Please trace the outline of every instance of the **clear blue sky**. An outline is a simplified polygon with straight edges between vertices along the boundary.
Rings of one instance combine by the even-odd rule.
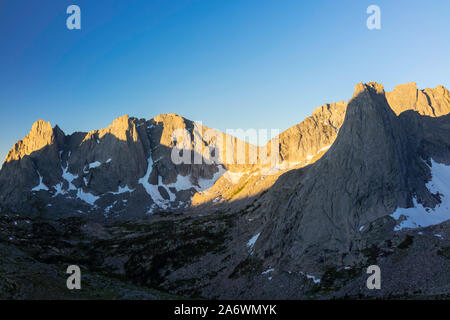
[[[202,120],[205,125],[216,128],[277,128],[283,130],[301,121],[320,104],[350,99],[356,82],[376,81],[383,83],[386,90],[392,90],[394,85],[414,81],[421,87],[449,86],[450,64],[450,0],[417,1],[387,0],[298,1],[234,0],[163,1],[67,0],[0,0],[0,156],[2,161],[14,142],[24,137],[35,120],[42,118],[60,126],[67,133],[103,128],[122,115],[150,118],[162,113],[177,113],[192,120]],[[382,29],[377,32],[366,29],[366,7],[374,3],[381,7]],[[82,28],[79,32],[66,29],[66,7],[74,3],[81,7]]]

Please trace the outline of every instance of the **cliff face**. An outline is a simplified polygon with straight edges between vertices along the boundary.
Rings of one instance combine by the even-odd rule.
[[[347,107],[347,103],[342,101],[337,103],[327,104],[316,109],[313,114],[302,122],[292,127],[281,133],[279,138],[280,144],[280,160],[295,164],[307,164],[318,153],[330,147],[333,143],[337,136],[339,129],[342,125]]]
[[[22,140],[16,143],[12,149],[8,154],[0,174],[0,206],[19,206],[24,202],[33,202],[30,195],[33,187],[40,185],[42,176],[45,176],[48,182],[52,181],[56,182],[60,174],[59,161],[59,149],[64,143],[64,133],[57,126],[53,129],[49,123],[39,119],[33,126],[29,134]],[[38,165],[39,170],[35,169]]]
[[[244,168],[231,168],[230,173],[236,172],[234,182],[224,178],[219,179],[213,188],[201,194],[195,194],[192,203],[198,205],[215,201],[223,201],[232,202],[238,199],[245,205],[245,200],[257,197],[271,187],[283,172],[293,169],[304,167],[317,161],[328,151],[335,141],[339,133],[347,111],[348,102],[341,101],[336,103],[326,104],[314,110],[313,114],[300,123],[286,130],[267,144],[266,148],[270,151],[273,141],[279,143],[278,156],[278,163],[275,167],[261,166],[252,166]],[[450,102],[447,89],[441,86],[434,89],[418,90],[415,83],[397,86],[392,92],[384,93],[389,107],[397,115],[407,112],[417,112],[421,115],[427,115],[431,117],[440,117],[450,113]],[[433,131],[430,127],[430,131],[421,129],[424,135],[430,135]],[[419,123],[423,126],[424,121],[416,119],[413,123]],[[406,127],[413,125],[407,121],[402,125]],[[416,133],[408,132],[411,137]],[[404,113],[401,118],[408,117]]]
[[[80,132],[67,135],[56,125],[53,129],[49,123],[40,120],[35,123],[27,136],[13,146],[6,159],[0,174],[0,207],[14,211],[50,215],[88,213],[109,216],[135,217],[158,211],[186,210],[191,207],[207,207],[236,202],[245,203],[267,191],[283,173],[295,168],[300,168],[313,164],[329,151],[339,134],[345,117],[350,115],[347,101],[320,106],[307,119],[283,132],[267,144],[268,157],[277,156],[277,161],[263,164],[262,147],[257,147],[238,139],[188,120],[174,114],[164,114],[148,120],[124,116],[117,119],[107,128],[86,133]],[[392,113],[394,118],[408,110],[433,117],[438,117],[450,113],[450,100],[448,91],[443,87],[433,89],[417,90],[415,83],[395,87],[393,92],[383,93],[385,107]],[[425,137],[431,135],[418,120],[411,120],[404,128],[416,123]],[[374,122],[370,119],[365,125],[368,129]],[[172,158],[174,154],[178,157],[176,162]],[[356,139],[351,132],[348,136]]]
[[[449,113],[450,105],[450,94],[446,88],[442,86],[439,86],[433,89],[428,88],[423,90],[418,90],[416,83],[410,83],[396,86],[392,92],[386,93],[386,98],[393,111],[398,115],[407,110],[413,110],[418,112],[419,114],[424,115],[438,117]]]
[[[117,119],[107,128],[86,133],[79,132],[66,136],[58,127],[52,128],[50,124],[41,120],[35,123],[27,137],[17,143],[9,153],[0,175],[0,203],[3,208],[17,211],[44,212],[49,214],[58,213],[70,214],[88,212],[106,215],[126,211],[133,215],[140,215],[159,210],[171,210],[188,206],[192,194],[208,187],[213,184],[224,170],[225,166],[216,161],[208,161],[211,156],[207,151],[210,144],[214,144],[214,137],[203,136],[209,129],[173,114],[167,114],[148,120],[132,118],[125,116]],[[172,159],[174,148],[177,154],[189,154],[187,163],[175,163]],[[177,140],[176,133],[178,129],[181,133],[182,139]],[[194,150],[194,144],[197,140],[200,147]],[[233,138],[229,137],[230,141],[238,142]]]
[[[378,83],[357,84],[353,97],[349,101],[325,105],[315,110],[311,117],[280,134],[278,150],[269,142],[270,155],[279,150],[278,163],[261,163],[261,149],[173,114],[164,114],[148,120],[122,116],[104,129],[65,135],[60,129],[40,120],[34,124],[29,134],[12,148],[0,173],[0,239],[7,249],[17,247],[34,258],[19,266],[34,265],[34,260],[49,263],[70,261],[91,270],[101,270],[108,278],[112,274],[146,287],[157,287],[180,296],[256,299],[330,297],[363,294],[386,297],[424,289],[423,295],[448,294],[450,264],[447,257],[450,234],[449,220],[450,176],[450,109],[447,90],[442,88],[419,90],[412,84],[398,87],[390,94]],[[383,267],[383,291],[365,292],[366,268],[370,263]],[[429,218],[433,223],[419,230],[402,230],[403,225],[413,226]],[[237,164],[239,145],[243,146],[245,163]],[[6,257],[6,269],[18,263]],[[410,270],[417,274],[411,285]],[[132,219],[126,223],[109,218]],[[92,217],[110,219],[105,223]],[[255,155],[258,163],[249,163]]]
[[[336,103],[326,104],[314,110],[313,114],[302,122],[292,127],[281,133],[279,137],[280,145],[280,160],[296,165],[300,164],[304,165],[310,163],[313,158],[317,159],[316,155],[327,149],[333,144],[344,121],[347,108],[347,102],[342,101]],[[388,105],[394,112],[397,115],[409,110],[415,111],[421,115],[433,117],[439,117],[450,113],[450,93],[445,87],[439,86],[433,89],[428,88],[420,91],[415,83],[410,83],[396,86],[392,92],[386,92],[385,95]]]
[[[265,222],[255,246],[255,254],[264,259],[287,270],[318,270],[318,265],[323,266],[329,261],[339,264],[351,263],[363,246],[360,241],[360,232],[380,219],[385,219],[384,224],[392,232],[395,221],[388,216],[399,207],[404,208],[413,207],[413,198],[426,207],[433,208],[440,203],[439,195],[432,193],[425,185],[431,178],[429,165],[432,158],[450,163],[450,129],[448,116],[441,119],[421,116],[415,112],[409,111],[399,117],[391,109],[382,86],[374,83],[356,85],[354,97],[349,101],[344,121],[336,140],[327,153],[311,166],[291,171],[281,176],[265,196],[258,200],[260,209],[259,213]],[[381,230],[379,236],[383,237]]]

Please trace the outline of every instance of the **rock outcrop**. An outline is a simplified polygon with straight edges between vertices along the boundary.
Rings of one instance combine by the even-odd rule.
[[[264,218],[265,224],[255,245],[255,254],[272,265],[277,265],[286,270],[316,271],[327,266],[331,262],[338,265],[351,264],[362,247],[358,241],[360,232],[371,223],[387,217],[399,207],[413,207],[413,198],[431,209],[440,203],[438,195],[431,193],[425,184],[431,179],[429,167],[426,163],[432,157],[450,160],[449,137],[450,137],[449,116],[441,119],[421,116],[415,112],[409,111],[397,117],[388,103],[383,87],[377,83],[357,84],[353,98],[349,101],[344,122],[334,143],[321,159],[310,166],[288,172],[281,176],[269,191],[259,200],[260,216]]]
[[[438,117],[449,113],[450,105],[450,94],[446,88],[442,86],[439,86],[433,89],[428,88],[423,90],[418,90],[416,83],[405,84],[396,86],[392,92],[386,93],[386,98],[393,111],[398,115],[407,110],[413,110],[422,115],[433,116]]]
[[[342,101],[336,103],[326,104],[314,110],[313,114],[302,122],[292,127],[281,133],[279,137],[280,147],[280,158],[281,162],[286,162],[292,165],[303,164],[308,164],[315,155],[325,150],[331,146],[336,138],[339,130],[343,123],[347,106],[346,102]]]
[[[24,212],[31,215],[57,216],[89,213],[94,216],[120,216],[130,218],[157,211],[185,209],[189,206],[193,194],[209,189],[227,169],[241,170],[254,164],[247,165],[250,153],[258,148],[236,138],[185,119],[175,114],[163,114],[149,120],[132,118],[128,116],[119,117],[107,128],[86,133],[81,132],[65,135],[58,127],[52,128],[50,123],[39,120],[33,126],[27,137],[17,143],[9,153],[0,173],[0,207],[17,212]],[[243,164],[238,163],[238,149],[242,146],[245,153]]]
[[[164,114],[148,120],[124,116],[117,119],[107,128],[86,133],[80,132],[67,135],[57,126],[52,128],[50,123],[38,120],[24,139],[16,143],[8,155],[0,173],[0,208],[35,215],[49,215],[91,213],[92,215],[134,217],[157,211],[185,210],[191,207],[206,208],[239,201],[242,205],[267,191],[284,172],[313,164],[330,149],[338,136],[349,106],[344,101],[324,105],[316,109],[310,117],[283,132],[264,147],[257,147],[244,141],[173,114]],[[422,115],[437,117],[450,113],[449,92],[442,86],[432,89],[418,90],[413,83],[396,87],[393,92],[384,94],[387,108],[403,118],[411,119],[411,123],[405,122],[405,130],[415,124],[409,135],[422,139],[415,132],[420,129],[424,136],[430,136],[430,132],[424,128],[423,122],[407,115],[409,111],[416,111]],[[425,143],[422,148],[431,148],[432,143]]]
[[[438,186],[449,189],[450,163],[450,108],[448,91],[444,88],[417,90],[415,83],[399,86],[389,93],[378,83],[357,84],[351,101],[324,105],[315,110],[311,116],[271,140],[266,147],[259,147],[173,114],[164,114],[148,120],[122,116],[105,129],[66,135],[59,128],[41,120],[34,124],[29,134],[11,149],[0,173],[0,242],[6,243],[0,251],[14,255],[0,262],[6,268],[11,268],[12,259],[20,258],[19,265],[32,280],[38,267],[50,282],[59,281],[50,274],[67,261],[82,266],[88,284],[109,283],[123,293],[119,298],[134,297],[153,298],[147,288],[158,288],[178,296],[245,299],[361,297],[361,294],[384,297],[413,290],[416,296],[448,295],[448,286],[450,221],[446,221],[450,194]],[[53,293],[24,289],[22,279],[6,275],[5,297],[53,297]],[[374,293],[365,291],[365,266],[375,263],[383,268],[383,289]],[[436,220],[420,230],[401,229],[409,218],[400,213],[420,208],[415,214]],[[124,282],[110,279],[111,275],[138,285],[129,292]],[[277,155],[275,163],[263,163],[265,149],[270,157]],[[410,271],[420,275],[411,283],[407,278]],[[131,219],[126,223],[112,218]],[[438,209],[445,214],[436,219]]]

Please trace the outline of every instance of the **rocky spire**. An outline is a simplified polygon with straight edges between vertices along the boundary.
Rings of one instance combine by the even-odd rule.
[[[57,136],[63,135],[62,131],[57,127],[53,129],[50,123],[43,120],[37,120],[33,125],[29,133],[24,139],[17,142],[7,156],[4,162],[9,162],[15,160],[19,160],[25,156],[29,155],[34,152],[42,149],[46,146],[50,145],[55,142]]]
[[[411,204],[411,191],[423,189],[427,173],[425,165],[409,142],[407,134],[403,129],[397,117],[387,103],[383,87],[378,83],[357,84],[353,97],[349,102],[344,122],[334,144],[324,156],[311,166],[285,173],[261,200],[261,208],[266,208],[261,214],[266,217],[268,222],[255,246],[255,253],[267,259],[270,254],[274,264],[283,262],[293,268],[307,268],[311,265],[323,264],[323,259],[330,258],[337,262],[344,257],[350,260],[352,247],[355,249],[356,245],[353,241],[361,226],[393,212],[397,206],[405,207]],[[415,177],[415,181],[408,181],[409,176]]]

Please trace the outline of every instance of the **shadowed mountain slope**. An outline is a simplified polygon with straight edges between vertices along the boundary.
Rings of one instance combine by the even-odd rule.
[[[33,280],[37,269],[42,269],[50,282],[60,282],[52,274],[70,263],[85,267],[90,292],[95,295],[123,297],[158,297],[161,291],[185,297],[289,299],[319,297],[403,296],[446,297],[450,282],[449,274],[450,216],[450,106],[447,90],[442,88],[419,90],[411,83],[386,94],[379,83],[357,84],[352,100],[322,106],[314,111],[313,115],[274,138],[267,146],[270,157],[280,151],[276,163],[261,163],[263,149],[172,114],[161,115],[149,120],[121,117],[106,129],[68,135],[44,121],[38,121],[27,136],[13,147],[0,173],[0,241],[6,245],[0,249],[13,256],[0,259],[5,270],[16,270],[15,257],[21,256],[19,267]],[[383,267],[383,289],[374,293],[365,291],[365,269],[370,263]],[[8,274],[6,278],[7,296],[36,296],[36,290],[23,290],[23,280]],[[97,293],[98,280],[111,286],[107,292]],[[239,144],[243,145],[245,163],[237,164]],[[174,154],[191,163],[177,163]],[[54,297],[52,292],[42,291],[42,296]],[[125,281],[112,281],[111,275]],[[257,163],[249,163],[256,154]],[[281,143],[273,150],[276,139]],[[426,94],[430,99],[416,98]],[[416,277],[408,280],[410,272]]]
[[[258,200],[261,214],[266,222],[255,245],[255,254],[273,265],[281,265],[288,270],[317,270],[318,265],[324,267],[327,261],[342,264],[353,262],[359,249],[358,236],[365,226],[394,212],[397,207],[413,207],[413,197],[431,209],[440,203],[439,196],[430,192],[425,184],[431,179],[430,170],[426,162],[432,158],[450,160],[450,138],[449,116],[445,119],[421,118],[417,113],[413,112],[397,117],[388,104],[383,87],[375,83],[357,85],[353,97],[348,104],[345,120],[333,145],[323,157],[312,165],[283,174],[264,197]]]
[[[86,213],[96,216],[133,218],[154,212],[184,210],[193,207],[209,207],[226,202],[255,197],[267,191],[284,172],[312,164],[326,154],[338,135],[349,107],[346,101],[324,105],[316,109],[311,116],[272,139],[266,146],[258,147],[244,141],[246,137],[236,138],[193,122],[174,114],[163,114],[149,120],[132,118],[125,116],[118,118],[107,128],[86,133],[78,132],[66,136],[58,126],[52,128],[50,123],[40,120],[35,123],[27,136],[12,147],[0,172],[0,208],[33,215],[59,216]],[[389,119],[405,110],[414,110],[423,115],[440,116],[450,112],[450,97],[448,91],[442,86],[432,89],[418,90],[415,83],[397,86],[393,92],[385,94],[384,109],[392,110]],[[360,122],[366,128],[382,125],[374,117]],[[364,145],[360,148],[382,148],[377,142],[389,140],[387,136]],[[398,146],[389,146],[388,151],[393,154],[407,147],[401,140]],[[346,140],[361,144],[360,137],[349,131]],[[379,159],[373,154],[374,162],[395,160],[391,158]],[[175,162],[172,158],[175,153],[183,162]],[[392,170],[400,170],[396,163],[391,163]],[[412,125],[405,120],[405,130]],[[396,187],[405,182],[395,180]],[[410,136],[416,135],[416,130],[411,129]],[[276,161],[263,162],[269,158]],[[360,99],[371,98],[363,95]]]

